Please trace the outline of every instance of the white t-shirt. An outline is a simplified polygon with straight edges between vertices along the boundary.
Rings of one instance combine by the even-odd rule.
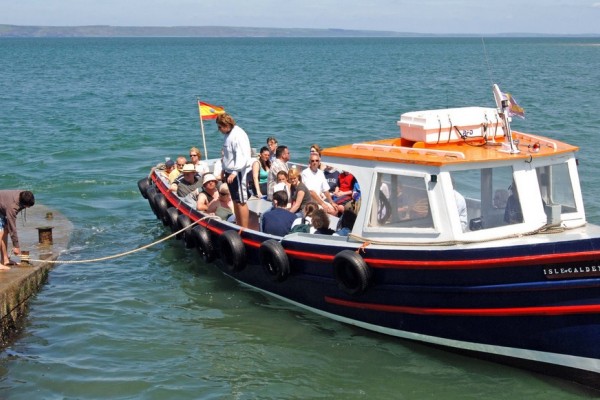
[[[302,181],[310,191],[314,191],[316,193],[320,195],[325,192],[329,190],[329,185],[324,175],[323,171],[319,169],[314,173],[310,168],[306,168],[301,172]]]
[[[249,139],[246,133],[243,129],[236,125],[233,128],[230,133],[225,135],[226,137],[223,146],[223,158],[222,162],[224,171],[229,173],[236,172],[242,179],[242,175],[252,163],[251,150]]]

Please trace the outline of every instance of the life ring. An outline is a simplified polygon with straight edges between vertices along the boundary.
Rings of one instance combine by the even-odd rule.
[[[180,239],[183,238],[186,248],[195,248],[195,242],[194,238],[191,234],[191,229],[188,229],[177,235],[176,238]],[[180,214],[177,218],[178,228],[181,229],[188,228],[192,223],[189,217],[184,214]]]
[[[282,245],[278,240],[270,239],[261,244],[259,251],[260,262],[268,276],[272,277],[275,281],[280,282],[284,281],[290,275],[290,267],[289,260]]]
[[[138,188],[143,198],[148,199],[147,192],[147,190],[150,185],[150,180],[147,178],[143,178],[138,181]]]
[[[215,260],[217,255],[212,241],[210,232],[205,228],[197,224],[192,230],[191,234],[194,236],[196,245],[198,252],[205,263],[209,263]]]
[[[371,270],[361,256],[353,250],[343,250],[336,255],[333,261],[333,265],[334,275],[340,289],[345,292],[351,295],[360,295],[366,290],[370,283],[371,279]]]
[[[167,209],[169,205],[166,199],[165,195],[159,192],[153,196],[154,204],[157,216],[157,218],[162,221],[163,225],[167,226],[169,222],[167,218]]]
[[[156,188],[155,186],[151,186],[147,188],[146,193],[147,199],[151,209],[154,214],[157,215],[157,212],[154,200],[154,197],[157,192]]]
[[[177,209],[174,207],[168,207],[167,212],[168,225],[170,226],[171,230],[173,233],[178,231],[179,230],[178,225],[178,218],[179,214]]]
[[[239,234],[234,230],[229,230],[222,233],[219,238],[219,245],[220,255],[224,265],[231,272],[235,272],[243,270],[246,265],[246,251],[242,240]]]

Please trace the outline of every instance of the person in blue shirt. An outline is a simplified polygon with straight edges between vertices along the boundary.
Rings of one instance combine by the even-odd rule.
[[[286,190],[281,190],[273,193],[273,208],[262,215],[261,231],[270,234],[280,236],[284,236],[289,233],[292,224],[296,218],[296,215],[286,209],[288,202],[288,196]]]

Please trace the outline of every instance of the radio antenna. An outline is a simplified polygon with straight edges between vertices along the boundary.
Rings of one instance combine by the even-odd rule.
[[[484,53],[487,69],[490,82],[490,84],[492,87],[494,83],[492,78],[492,74],[491,67],[489,61],[487,50],[484,39],[484,37],[481,37]]]

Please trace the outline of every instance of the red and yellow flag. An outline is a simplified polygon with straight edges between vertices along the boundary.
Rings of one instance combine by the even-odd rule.
[[[524,108],[519,105],[514,97],[509,93],[505,93],[506,97],[508,98],[509,104],[509,115],[512,116],[516,116],[523,119],[525,118],[525,112]]]
[[[203,120],[216,119],[217,115],[225,113],[224,107],[212,105],[204,102],[198,101],[200,117]]]

